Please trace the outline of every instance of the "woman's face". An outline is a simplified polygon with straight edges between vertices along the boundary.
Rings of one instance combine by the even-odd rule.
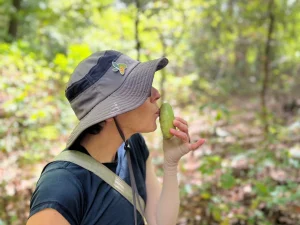
[[[124,132],[130,135],[134,134],[135,133],[144,133],[151,132],[155,131],[157,127],[156,122],[156,120],[159,116],[159,108],[157,104],[157,100],[160,98],[160,94],[156,88],[152,87],[151,92],[151,94],[143,104],[137,108],[133,110],[120,115],[117,117]]]

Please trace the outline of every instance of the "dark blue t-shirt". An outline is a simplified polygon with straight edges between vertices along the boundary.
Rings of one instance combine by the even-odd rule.
[[[36,189],[32,196],[30,206],[30,216],[46,208],[51,208],[56,210],[72,225],[121,225],[134,224],[134,218],[133,205],[118,192],[93,173],[73,163],[64,161],[56,161],[48,164],[44,169],[37,183]],[[149,155],[149,152],[143,138],[140,134],[135,134],[128,140],[131,147],[131,159],[137,187],[139,193],[146,203],[146,188],[145,184],[146,170],[146,161]],[[117,151],[117,161],[113,163],[103,163],[119,176],[130,185],[130,180],[128,166],[123,143]],[[79,145],[76,145],[78,151],[88,154],[85,148]],[[141,216],[137,211],[138,219],[138,224],[143,225],[143,220]]]

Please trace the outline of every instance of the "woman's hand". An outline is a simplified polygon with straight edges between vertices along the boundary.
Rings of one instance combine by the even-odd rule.
[[[188,153],[188,152],[193,151],[199,148],[205,141],[205,139],[200,139],[194,143],[190,143],[190,139],[188,131],[188,123],[183,119],[179,117],[175,117],[175,118],[173,122],[174,126],[178,129],[170,129],[170,133],[174,135],[171,139],[165,140],[164,138],[163,143],[164,156],[165,170],[167,166],[168,167],[177,167],[177,165],[181,157]]]

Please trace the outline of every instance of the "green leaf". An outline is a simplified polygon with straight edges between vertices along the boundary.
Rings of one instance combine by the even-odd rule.
[[[230,225],[230,219],[228,218],[224,219],[220,224],[221,225]]]
[[[227,189],[229,189],[233,187],[236,183],[236,181],[234,177],[232,176],[231,172],[228,172],[224,174],[221,177],[221,187]]]
[[[211,194],[208,192],[202,192],[200,196],[201,196],[201,198],[205,200],[209,200],[211,198]]]
[[[222,113],[219,109],[217,112],[216,118],[215,116],[216,121],[218,121],[222,119]]]
[[[257,193],[262,196],[266,196],[269,195],[269,190],[267,186],[262,182],[256,182],[255,187]]]
[[[215,221],[220,222],[222,219],[222,212],[220,208],[218,206],[217,204],[217,206],[213,206],[212,211],[212,217],[213,217]]]

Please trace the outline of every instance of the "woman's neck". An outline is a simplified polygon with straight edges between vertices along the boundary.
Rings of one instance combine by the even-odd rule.
[[[86,148],[90,155],[98,161],[102,163],[112,162],[115,160],[115,156],[119,148],[123,142],[123,141],[118,131],[114,122],[115,121],[111,121],[111,122],[106,123],[100,133],[95,135],[93,134],[87,134],[80,143],[82,146]],[[126,131],[123,131],[126,138],[132,136],[130,135],[126,135]]]

